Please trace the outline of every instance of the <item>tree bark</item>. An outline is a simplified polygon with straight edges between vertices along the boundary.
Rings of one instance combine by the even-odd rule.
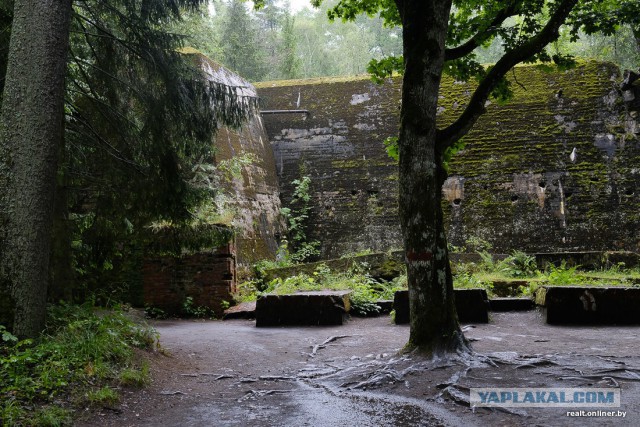
[[[71,0],[16,0],[2,108],[0,116],[0,195],[1,199],[0,228],[3,245],[0,251],[0,280],[10,291],[14,306],[14,334],[23,337],[36,337],[44,326],[49,268],[58,149],[63,138],[64,120],[64,82],[69,36]]]
[[[399,143],[400,162],[399,167],[400,196],[399,201],[401,225],[406,253],[411,318],[409,348],[414,347],[431,354],[468,350],[468,345],[460,329],[454,303],[453,287],[441,206],[442,188],[446,175],[442,165],[443,153],[439,151],[437,141],[436,114],[440,83],[445,57],[445,44],[451,1],[427,0],[423,1],[399,0],[398,5],[403,24],[405,70],[403,84],[401,120]]]

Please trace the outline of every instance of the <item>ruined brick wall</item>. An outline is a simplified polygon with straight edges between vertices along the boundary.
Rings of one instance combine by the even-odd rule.
[[[209,307],[218,317],[223,314],[222,301],[232,302],[232,293],[236,291],[236,273],[235,250],[233,245],[229,244],[208,252],[201,252],[178,257],[170,256],[161,256],[151,257],[144,260],[142,272],[144,303],[150,306],[160,308],[169,314],[181,314],[186,297],[193,297],[193,307]]]
[[[487,112],[465,139],[466,145],[450,162],[450,177],[445,186],[443,206],[446,217],[449,239],[455,246],[463,246],[470,237],[479,237],[491,242],[498,253],[516,249],[535,252],[579,250],[640,250],[640,195],[637,188],[640,183],[640,128],[634,114],[627,111],[617,88],[619,77],[617,69],[610,65],[590,62],[565,72],[547,72],[537,66],[518,67],[511,76],[514,99],[506,105],[487,104]],[[322,257],[332,257],[363,249],[384,250],[402,246],[397,215],[397,167],[384,151],[382,140],[397,134],[401,81],[395,78],[381,87],[364,78],[276,82],[260,84],[258,90],[266,109],[308,109],[310,115],[268,115],[264,120],[274,150],[283,203],[288,204],[292,191],[291,181],[303,174],[311,176],[314,206],[310,219],[312,238],[322,241]],[[469,85],[445,78],[440,96],[439,121],[447,124],[463,110],[472,89]]]

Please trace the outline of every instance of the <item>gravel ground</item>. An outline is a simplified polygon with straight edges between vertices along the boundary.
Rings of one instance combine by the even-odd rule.
[[[398,354],[408,339],[408,326],[393,325],[387,317],[363,319],[353,318],[344,325],[335,327],[293,327],[255,328],[255,321],[242,320],[222,321],[158,320],[152,324],[158,330],[163,351],[150,357],[152,384],[144,390],[123,390],[124,399],[119,407],[86,413],[77,424],[81,426],[319,426],[351,425],[356,426],[576,426],[593,425],[601,426],[640,425],[640,338],[637,327],[567,327],[546,325],[539,311],[516,313],[493,313],[490,324],[464,325],[465,334],[471,340],[476,354],[447,360],[426,360],[420,356]],[[620,387],[622,407],[612,409],[626,411],[626,417],[567,417],[567,410],[599,410],[595,408],[525,408],[493,410],[469,407],[469,387]]]

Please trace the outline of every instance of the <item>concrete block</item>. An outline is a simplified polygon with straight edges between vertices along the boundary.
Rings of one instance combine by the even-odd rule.
[[[260,297],[256,303],[256,326],[303,325],[342,325],[345,316],[349,311],[350,307],[349,296],[351,291],[317,291],[315,292],[302,292],[293,294],[281,295],[270,294]]]
[[[477,288],[472,289],[455,289],[454,294],[456,309],[460,323],[488,323],[488,297],[485,289]],[[409,305],[408,290],[396,291],[394,298],[395,320],[395,324],[402,324],[409,323]]]
[[[640,324],[640,288],[608,287],[560,286],[554,287],[546,287],[545,302],[547,323],[552,324]]]

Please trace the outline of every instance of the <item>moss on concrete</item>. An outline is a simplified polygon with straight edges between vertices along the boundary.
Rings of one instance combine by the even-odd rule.
[[[450,176],[463,178],[464,196],[456,205],[450,201],[443,201],[451,242],[461,247],[470,236],[482,237],[503,253],[517,248],[531,251],[628,249],[639,251],[640,172],[640,147],[637,136],[625,130],[625,112],[619,97],[613,89],[619,74],[614,65],[585,61],[572,70],[551,73],[538,66],[518,66],[509,76],[515,96],[506,106],[492,102],[471,132],[465,137],[466,145],[450,162]],[[397,215],[397,168],[388,158],[382,144],[385,137],[397,135],[401,89],[401,78],[393,78],[381,87],[359,77],[262,83],[257,87],[267,109],[284,109],[301,108],[310,110],[309,116],[265,116],[265,123],[274,148],[285,202],[293,190],[289,184],[303,163],[312,176],[317,207],[311,214],[313,238],[323,241],[323,256],[330,256],[365,249],[385,250],[385,246],[401,246]],[[473,87],[445,77],[441,88],[439,122],[441,126],[451,123],[463,110]],[[375,191],[377,208],[373,209],[367,196]],[[573,162],[569,156],[575,148],[577,156]],[[326,213],[326,205],[330,206],[331,215]]]

